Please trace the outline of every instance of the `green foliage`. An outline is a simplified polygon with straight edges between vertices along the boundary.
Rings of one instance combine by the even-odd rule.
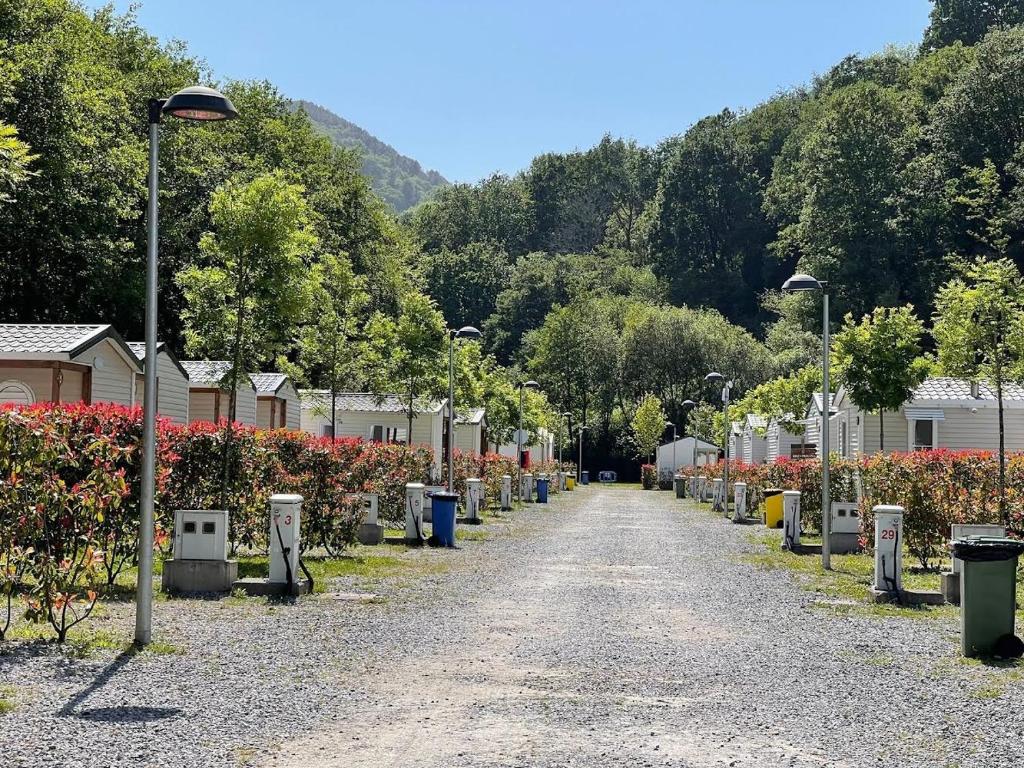
[[[17,130],[13,127],[0,122],[0,203],[9,202],[15,189],[30,175],[29,165],[35,158],[30,152],[29,147],[23,142],[19,140]]]
[[[914,390],[929,373],[930,363],[922,357],[920,341],[924,331],[923,323],[915,315],[911,306],[895,308],[879,307],[856,323],[851,315],[846,316],[843,329],[834,337],[833,346],[835,367],[854,404],[866,412],[878,412],[882,427],[880,447],[884,450],[884,411],[897,409],[911,398]]]
[[[749,413],[757,414],[768,420],[777,420],[792,434],[803,434],[805,428],[802,422],[805,409],[814,392],[820,392],[822,384],[822,371],[820,365],[808,365],[784,377],[778,377],[760,384],[749,391],[739,400],[733,402],[730,407],[731,418],[739,420]]]
[[[435,297],[447,323],[455,329],[469,324],[478,327],[494,312],[498,296],[507,286],[512,274],[512,264],[509,256],[501,247],[487,243],[471,243],[456,251],[444,249],[437,252],[424,254],[419,263],[420,274],[429,293]]]
[[[925,33],[922,48],[926,50],[935,50],[959,42],[969,45],[973,45],[981,40],[989,29],[1000,26],[1011,26],[1024,23],[1024,9],[1018,0],[932,0],[934,6],[930,15],[930,23]]]
[[[665,430],[666,422],[666,416],[659,398],[651,394],[647,394],[640,400],[630,425],[637,450],[640,457],[652,457]]]
[[[688,416],[688,432],[690,436],[694,436],[703,441],[715,445],[721,446],[724,435],[721,408],[709,403],[701,403],[692,409]]]

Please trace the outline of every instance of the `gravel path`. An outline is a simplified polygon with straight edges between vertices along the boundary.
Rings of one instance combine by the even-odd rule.
[[[485,542],[469,541],[459,552],[414,552],[415,579],[389,579],[372,587],[386,599],[368,604],[325,596],[293,606],[268,606],[258,601],[174,601],[157,603],[158,634],[180,644],[186,653],[71,660],[59,653],[24,647],[0,658],[0,682],[16,686],[18,707],[0,718],[0,764],[15,766],[228,766],[242,762],[267,768],[391,766],[963,766],[1012,766],[1024,763],[1024,685],[1013,683],[1021,672],[959,663],[955,619],[884,618],[822,610],[823,598],[801,590],[786,572],[762,572],[742,561],[751,533],[665,494],[591,486],[555,503],[550,510],[527,509]],[[365,589],[367,585],[341,582],[336,590]],[[127,619],[111,610],[113,626]]]

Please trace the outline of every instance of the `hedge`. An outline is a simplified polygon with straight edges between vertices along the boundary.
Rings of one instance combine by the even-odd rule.
[[[860,486],[861,539],[866,546],[873,546],[874,524],[871,508],[880,504],[895,504],[904,508],[904,539],[909,551],[925,567],[948,554],[946,547],[953,523],[998,523],[998,456],[988,451],[953,451],[941,449],[928,451],[881,453],[855,461],[833,458],[830,468],[830,492],[833,501],[857,499],[857,482]],[[821,530],[821,462],[817,460],[782,460],[771,464],[750,465],[730,463],[730,480],[748,483],[748,503],[752,509],[761,503],[763,489],[774,487],[801,491],[801,516],[810,527]],[[1021,532],[1024,528],[1024,454],[1008,454],[1007,459],[1007,507],[1011,531]],[[706,468],[683,467],[685,474],[703,474]]]

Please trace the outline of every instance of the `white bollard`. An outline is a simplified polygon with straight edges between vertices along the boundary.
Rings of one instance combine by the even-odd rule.
[[[483,496],[483,484],[482,480],[475,478],[467,478],[466,483],[466,518],[469,523],[480,523],[480,518],[481,504]]]
[[[507,474],[502,477],[500,500],[500,506],[502,511],[508,511],[512,509],[512,476]]]
[[[289,574],[293,585],[300,581],[299,567],[300,519],[303,496],[291,494],[275,494],[270,497],[270,515],[269,534],[270,538],[269,557],[269,581],[273,583],[289,584]]]
[[[882,592],[899,592],[902,588],[903,507],[893,505],[878,505],[872,508],[875,519],[875,549],[874,590]]]
[[[522,484],[521,493],[522,501],[529,503],[532,503],[533,499],[533,477],[532,473],[524,473],[522,476]]]
[[[735,507],[733,520],[740,521],[746,518],[746,496],[747,484],[743,482],[736,482],[734,485],[734,503]]]
[[[712,481],[713,490],[712,491],[712,509],[715,511],[722,511],[725,506],[721,503],[723,482],[721,478],[714,478]]]
[[[783,490],[783,537],[782,548],[788,550],[795,549],[800,543],[800,491]]]
[[[567,490],[567,483],[568,473],[564,470],[559,473],[560,479],[560,488],[563,492]]]
[[[688,483],[689,489],[689,494],[691,499],[697,499],[697,480],[696,476],[691,476]]]
[[[407,483],[406,488],[406,513],[405,538],[407,542],[420,543],[424,540],[423,529],[424,485],[420,483]]]

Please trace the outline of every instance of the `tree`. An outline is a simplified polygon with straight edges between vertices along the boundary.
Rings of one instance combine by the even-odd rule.
[[[911,398],[914,390],[928,375],[930,364],[922,355],[920,341],[924,331],[923,323],[915,315],[912,306],[895,308],[879,307],[858,322],[849,314],[845,317],[843,329],[835,335],[833,342],[833,360],[840,378],[844,383],[852,401],[861,409],[868,412],[878,411],[880,426],[880,448],[884,451],[884,411],[897,409]]]
[[[645,457],[653,457],[661,437],[664,433],[666,424],[666,417],[659,398],[651,394],[647,394],[641,399],[631,423],[631,428],[636,446],[639,454]]]
[[[273,361],[293,346],[299,324],[309,305],[310,292],[305,261],[317,242],[309,227],[308,209],[300,186],[287,182],[280,173],[265,174],[248,183],[228,183],[216,191],[211,200],[211,218],[215,230],[204,234],[199,246],[210,266],[190,266],[175,276],[187,301],[184,316],[186,349],[190,354],[231,361],[223,385],[228,388],[228,416],[225,427],[224,474],[222,492],[226,494],[229,478],[229,458],[236,412],[238,383],[248,372]]]
[[[395,319],[377,312],[365,326],[365,339],[360,352],[371,390],[379,395],[390,392],[404,392],[408,424],[406,444],[411,444],[412,427],[418,406],[438,400],[447,395],[447,330],[442,316],[432,299],[415,291],[405,297],[400,315]]]
[[[499,246],[492,243],[471,243],[456,251],[445,248],[438,252],[425,254],[420,261],[420,271],[429,294],[434,297],[448,324],[456,328],[469,324],[479,327],[495,310],[498,295],[507,287],[512,273],[512,263],[508,254]]]
[[[936,312],[933,333],[937,343],[939,364],[947,375],[967,377],[975,381],[982,378],[995,387],[998,406],[999,476],[999,511],[1004,524],[1008,522],[1005,486],[1005,455],[1003,390],[1006,383],[1020,378],[1024,373],[1024,284],[1019,269],[1007,258],[990,260],[980,259],[959,264],[960,276],[954,278],[942,287],[936,299]]]
[[[922,50],[937,50],[959,41],[967,45],[973,45],[981,41],[989,29],[999,26],[1012,26],[1024,23],[1024,8],[1018,0],[932,0],[933,6],[930,16],[930,23],[925,33],[922,45]]]
[[[701,403],[692,409],[688,417],[689,430],[691,435],[702,441],[719,446],[724,435],[721,409],[709,403]]]
[[[0,203],[9,202],[15,189],[32,174],[28,166],[35,157],[31,154],[28,146],[18,138],[18,131],[13,127],[0,121]]]
[[[758,385],[747,392],[741,399],[732,402],[730,409],[732,419],[741,419],[746,413],[753,413],[761,416],[768,420],[777,420],[792,434],[803,434],[804,430],[803,418],[807,403],[815,392],[820,392],[822,385],[822,370],[820,365],[808,365],[782,377],[778,377]]]
[[[358,362],[354,340],[357,319],[367,302],[363,279],[355,276],[349,259],[325,253],[311,269],[311,298],[307,320],[300,332],[298,358],[304,377],[314,386],[328,389],[330,393],[330,415],[332,440],[336,438],[336,397],[341,385],[356,381]]]

